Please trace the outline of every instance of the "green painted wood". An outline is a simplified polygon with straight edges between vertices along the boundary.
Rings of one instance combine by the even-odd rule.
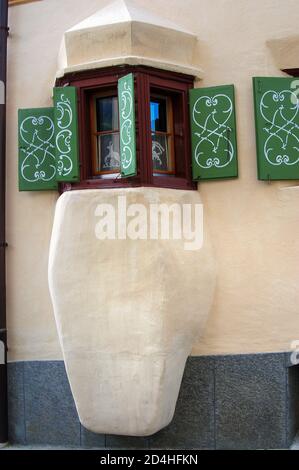
[[[19,152],[19,191],[25,191],[52,190],[57,189],[56,174],[55,145],[54,112],[54,108],[39,108],[37,109],[20,109],[18,113],[18,130]]]
[[[258,178],[261,180],[274,180],[299,179],[299,100],[298,93],[295,88],[295,78],[274,77],[254,77],[253,82],[255,112],[256,134]]]
[[[135,176],[137,172],[136,149],[136,135],[135,112],[134,83],[134,78],[133,74],[129,74],[118,80],[118,92],[120,131],[120,155],[121,177],[128,177]]]
[[[234,85],[232,85],[204,88],[198,88],[190,90],[190,112],[192,155],[192,168],[193,180],[225,178],[238,177],[235,106],[234,91]]]
[[[77,90],[76,87],[69,86],[65,87],[58,87],[54,88],[53,95],[54,102],[55,130],[56,154],[56,162],[57,172],[56,179],[60,182],[73,182],[79,180],[79,155],[78,132],[77,94]]]

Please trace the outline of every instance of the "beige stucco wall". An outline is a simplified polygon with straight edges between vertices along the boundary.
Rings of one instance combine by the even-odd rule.
[[[251,77],[256,75],[277,76],[281,74],[266,42],[282,37],[294,36],[298,28],[298,2],[294,0],[212,0],[166,0],[139,0],[139,4],[196,33],[200,39],[199,62],[204,72],[202,86],[234,83],[236,88],[238,139],[240,177],[233,181],[202,182],[199,188],[203,200],[219,273],[216,293],[206,333],[194,347],[193,354],[211,354],[277,351],[289,349],[291,340],[299,339],[298,307],[299,303],[299,277],[299,188],[296,183],[278,182],[269,184],[257,181]],[[47,276],[48,250],[57,193],[17,193],[17,108],[51,106],[51,89],[57,68],[56,63],[62,33],[109,2],[105,0],[45,0],[10,8],[10,23],[8,85],[7,190],[7,238],[9,245],[7,253],[7,308],[10,360],[35,359],[60,359],[61,355],[48,289]]]
[[[213,253],[205,230],[205,245],[199,250],[186,249],[186,239],[145,239],[125,238],[102,239],[103,205],[116,215],[125,214],[117,208],[124,203],[133,213],[141,208],[149,210],[153,204],[201,207],[201,198],[199,192],[159,188],[143,188],[104,189],[66,192],[60,198],[56,208],[49,257],[49,285],[59,336],[68,377],[81,423],[88,429],[98,433],[121,434],[133,436],[150,435],[169,424],[173,416],[186,360],[199,333],[203,331],[213,298],[216,275]],[[139,215],[139,229],[146,233],[149,217]],[[128,223],[116,220],[117,230],[131,227],[133,232],[132,220]],[[149,227],[159,229],[159,222],[152,216]],[[202,224],[196,216],[198,233]],[[115,226],[111,216],[109,227]]]

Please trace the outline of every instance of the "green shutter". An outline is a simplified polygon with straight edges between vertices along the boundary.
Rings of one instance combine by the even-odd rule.
[[[135,113],[134,84],[134,77],[132,73],[119,79],[118,84],[119,119],[120,133],[120,158],[121,176],[126,177],[135,176],[137,171],[136,154],[136,136]]]
[[[258,177],[261,180],[270,180],[299,179],[299,100],[297,91],[294,88],[294,78],[283,78],[257,77],[253,79],[255,111],[256,131],[257,153]]]
[[[194,180],[237,177],[238,173],[235,112],[234,91],[234,86],[231,85],[206,88],[198,88],[190,90],[190,115],[191,131],[192,153],[192,171]]]
[[[54,102],[55,124],[56,159],[57,174],[56,177],[57,181],[62,182],[71,182],[78,181],[79,177],[79,159],[78,136],[77,94],[77,91],[75,87],[68,86],[66,87],[58,87],[54,88]]]
[[[18,113],[19,141],[19,191],[26,191],[57,189],[56,174],[55,147],[54,116],[54,108],[39,108],[37,109],[20,109]]]

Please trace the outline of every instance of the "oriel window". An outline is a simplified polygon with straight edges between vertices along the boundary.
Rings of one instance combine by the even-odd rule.
[[[136,66],[123,65],[106,68],[87,70],[68,74],[57,80],[57,86],[73,86],[77,88],[78,104],[78,136],[80,167],[80,181],[61,183],[61,190],[133,187],[149,186],[182,189],[197,189],[197,184],[192,181],[189,111],[189,91],[193,86],[194,77],[173,72],[140,65]],[[119,79],[132,73],[134,82],[134,99],[131,104],[134,108],[134,122],[128,121],[128,132],[134,125],[135,138],[133,156],[136,173],[125,177],[125,162],[120,157],[120,138],[119,109],[122,109],[123,91],[119,86]]]

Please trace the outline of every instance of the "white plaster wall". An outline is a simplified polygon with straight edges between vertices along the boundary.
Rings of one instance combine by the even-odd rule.
[[[159,229],[160,223],[149,215],[152,203],[170,207],[175,204],[180,208],[189,203],[193,209],[202,201],[198,192],[159,188],[124,188],[119,189],[74,191],[65,192],[59,200],[56,209],[49,259],[49,284],[58,331],[68,377],[81,423],[88,429],[98,433],[121,434],[135,436],[150,435],[169,424],[172,419],[186,361],[194,342],[203,331],[213,298],[216,275],[215,264],[207,229],[203,235],[205,241],[201,250],[186,249],[185,240],[159,239],[99,239],[101,222],[104,214],[98,211],[106,204],[115,216],[116,231],[130,226],[118,219],[120,198],[124,200],[127,207],[138,211],[141,206],[147,213],[144,220],[141,216],[135,230]],[[200,222],[197,217],[196,227],[200,234]],[[160,218],[166,220],[166,214]]]
[[[139,0],[139,4],[196,33],[200,39],[198,60],[205,74],[201,86],[235,83],[236,89],[237,118],[240,178],[232,181],[202,182],[200,188],[218,266],[219,278],[215,299],[206,333],[193,350],[194,354],[240,353],[287,350],[291,341],[299,338],[298,306],[299,302],[298,282],[299,278],[299,187],[288,188],[289,182],[266,183],[257,181],[251,77],[258,75],[280,76],[277,65],[266,42],[276,38],[294,36],[298,30],[298,2],[294,0],[212,0],[164,0]],[[50,92],[56,71],[56,60],[63,32],[109,2],[102,0],[45,0],[10,8],[9,63],[8,74],[7,205],[7,239],[9,243],[7,264],[9,351],[9,360],[36,359],[59,359],[61,354],[48,292],[47,275],[48,250],[56,198],[56,193],[17,193],[17,109],[21,107],[38,107],[51,105]]]

